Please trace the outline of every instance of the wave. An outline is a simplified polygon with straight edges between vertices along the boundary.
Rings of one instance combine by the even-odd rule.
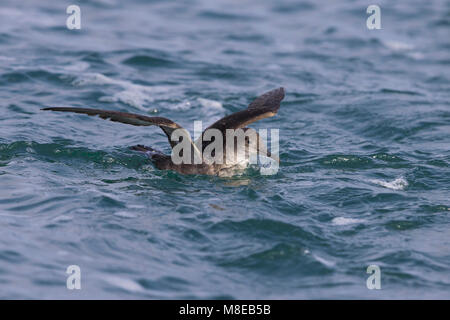
[[[361,223],[365,222],[365,220],[361,219],[348,218],[342,217],[336,217],[332,220],[332,224],[338,226],[340,226],[352,224]]]
[[[387,181],[375,179],[370,180],[370,182],[393,190],[403,190],[408,186],[408,182],[402,177],[400,177],[392,181]]]

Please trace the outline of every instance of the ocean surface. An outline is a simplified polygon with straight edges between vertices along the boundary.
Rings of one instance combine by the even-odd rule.
[[[17,299],[223,299],[357,299],[450,298],[450,1],[249,1],[245,0],[141,1],[98,0],[84,1],[30,1],[2,0],[0,11],[0,298]],[[156,169],[146,158],[127,149],[134,144],[150,145],[169,154],[170,146],[158,127],[134,127],[82,115],[40,111],[44,107],[89,107],[124,111],[172,119],[192,131],[194,120],[203,120],[205,126],[226,115],[245,108],[256,96],[279,86],[285,87],[286,95],[277,116],[250,125],[258,129],[279,129],[281,165],[277,174],[266,176],[251,168],[234,177],[188,176]],[[368,30],[366,8],[372,3],[381,7],[381,30]],[[81,6],[81,30],[69,30],[66,26],[68,4]],[[81,290],[68,290],[66,269],[75,264],[81,271]],[[368,265],[380,267],[381,290],[367,289]]]

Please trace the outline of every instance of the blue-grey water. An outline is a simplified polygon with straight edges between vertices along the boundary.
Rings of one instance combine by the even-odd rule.
[[[101,0],[79,1],[29,1],[2,0],[0,10],[0,298],[115,298],[227,298],[320,299],[339,298],[450,298],[450,3],[446,1],[252,1],[248,0],[138,1]],[[157,169],[147,160],[127,147],[144,143],[170,153],[168,142],[159,128],[128,126],[82,115],[39,111],[41,107],[60,106],[91,107],[167,117],[192,130],[194,120],[204,120],[204,125],[246,107],[258,94],[283,85],[287,92],[277,116],[253,124],[254,128],[279,128],[281,167],[276,175],[265,176],[252,169],[232,178],[186,176]],[[81,30],[68,30],[66,8],[72,3],[81,7]],[[368,30],[366,8],[373,3],[381,7],[381,30]],[[76,264],[81,270],[81,290],[67,290],[67,266]],[[366,285],[368,265],[380,266],[381,290],[369,290]]]

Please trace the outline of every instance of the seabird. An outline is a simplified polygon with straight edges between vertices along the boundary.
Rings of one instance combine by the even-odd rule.
[[[188,158],[193,159],[197,156],[201,161],[186,163],[174,163],[172,157],[150,147],[139,145],[131,147],[131,149],[137,151],[145,153],[152,161],[156,167],[161,170],[173,170],[183,174],[196,174],[217,175],[222,176],[230,174],[230,169],[242,168],[248,165],[249,157],[253,155],[262,155],[270,157],[279,162],[279,159],[270,153],[257,133],[257,144],[250,144],[247,138],[239,144],[234,144],[235,152],[240,149],[245,151],[245,162],[235,156],[232,162],[224,160],[222,163],[212,163],[202,155],[208,145],[214,142],[213,138],[209,140],[202,138],[209,129],[217,129],[222,133],[223,141],[223,147],[221,157],[226,158],[226,133],[227,129],[241,129],[245,132],[251,129],[246,126],[256,121],[273,116],[276,114],[285,95],[284,88],[280,87],[261,95],[248,105],[247,109],[236,112],[225,117],[217,121],[204,130],[200,138],[195,143],[191,140],[189,135],[186,130],[176,123],[169,119],[162,117],[153,117],[123,112],[84,108],[60,107],[53,107],[43,108],[43,110],[80,113],[92,116],[98,116],[103,119],[138,126],[148,126],[155,125],[160,127],[166,135],[172,148],[173,149],[186,138],[191,145],[191,153]],[[172,133],[179,128],[186,133],[181,141],[173,141]]]

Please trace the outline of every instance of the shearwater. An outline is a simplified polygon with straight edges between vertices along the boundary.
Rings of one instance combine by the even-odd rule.
[[[163,117],[153,117],[123,112],[84,108],[60,107],[52,107],[41,109],[46,110],[86,114],[90,116],[98,116],[103,119],[138,126],[148,126],[155,125],[160,127],[166,135],[172,148],[172,156],[167,155],[151,147],[140,145],[134,146],[130,149],[146,154],[158,169],[165,170],[173,170],[183,174],[227,175],[247,166],[251,157],[261,155],[272,158],[278,163],[280,158],[268,151],[265,143],[254,129],[248,128],[247,125],[259,120],[276,115],[285,94],[284,88],[280,87],[261,95],[248,105],[247,109],[233,113],[215,122],[203,131],[199,139],[193,142],[185,129],[173,121]],[[242,133],[244,139],[239,139],[236,134],[229,135],[230,130]],[[215,143],[215,148],[210,147]]]

